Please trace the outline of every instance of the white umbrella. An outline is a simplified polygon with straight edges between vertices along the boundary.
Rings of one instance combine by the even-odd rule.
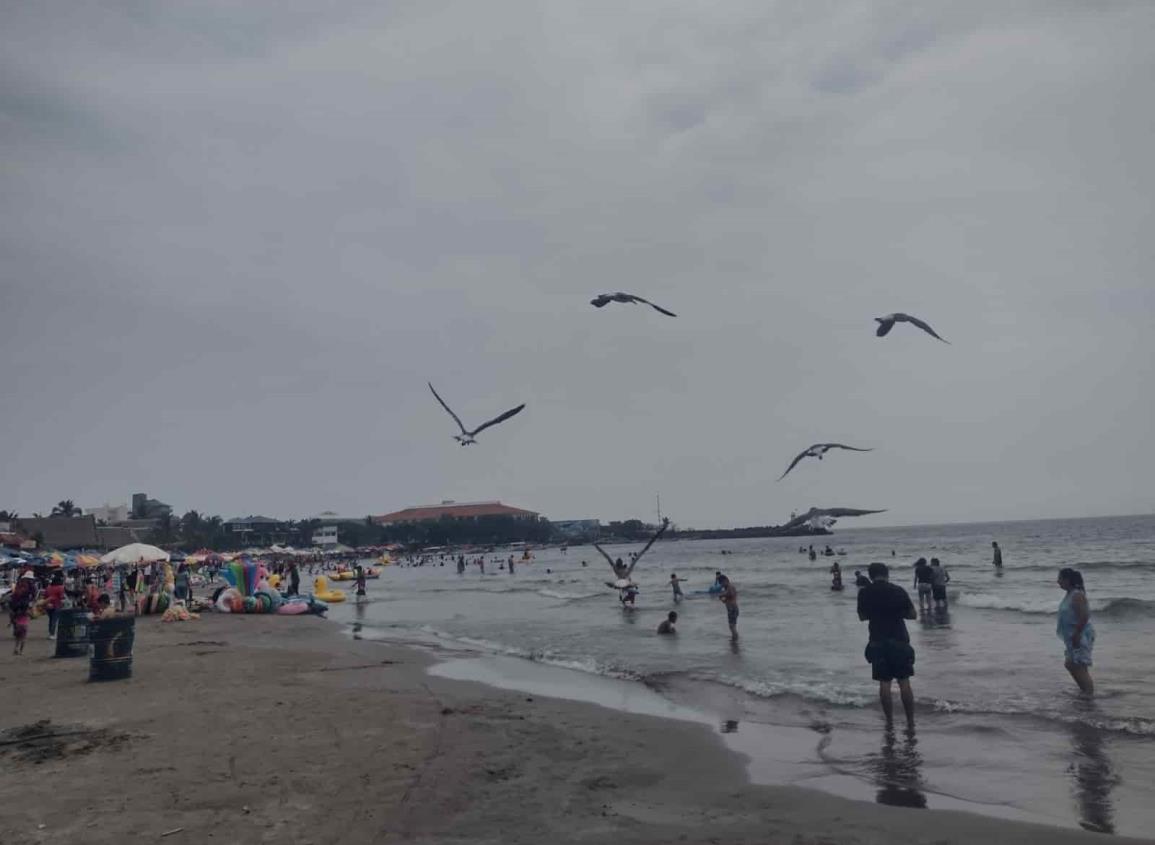
[[[138,543],[132,543],[114,550],[101,557],[102,563],[123,564],[133,564],[141,562],[151,562],[161,560],[166,561],[170,560],[170,554],[161,549],[148,544]]]

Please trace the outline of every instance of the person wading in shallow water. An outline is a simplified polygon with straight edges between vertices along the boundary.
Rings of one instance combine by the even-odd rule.
[[[889,571],[885,564],[874,562],[868,568],[871,584],[862,588],[857,597],[858,618],[869,623],[869,637],[864,656],[872,667],[872,677],[879,682],[880,701],[888,724],[893,721],[892,682],[897,680],[909,728],[914,726],[914,698],[909,679],[914,673],[915,656],[904,621],[918,619],[917,612],[906,591],[888,581]]]
[[[739,613],[737,591],[728,577],[724,575],[718,575],[718,581],[722,588],[719,598],[726,606],[728,624],[731,634],[731,642],[737,642],[739,638],[737,628]]]
[[[1082,576],[1077,570],[1068,567],[1060,570],[1057,581],[1066,594],[1059,606],[1057,628],[1057,634],[1063,640],[1065,648],[1065,666],[1084,694],[1093,696],[1094,686],[1089,670],[1092,665],[1092,651],[1095,639],[1095,631],[1090,619],[1090,613]]]

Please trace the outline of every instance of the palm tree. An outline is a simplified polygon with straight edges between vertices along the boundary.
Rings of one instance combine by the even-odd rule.
[[[75,506],[74,502],[70,498],[59,502],[51,511],[52,516],[74,517],[80,515],[80,509]]]
[[[0,522],[10,522],[15,521],[18,517],[17,512],[9,510],[0,510]]]

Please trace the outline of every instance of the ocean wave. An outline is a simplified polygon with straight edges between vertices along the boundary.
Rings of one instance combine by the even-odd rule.
[[[1038,598],[1008,597],[999,595],[960,593],[953,597],[957,604],[973,608],[1012,611],[1030,614],[1056,614],[1059,600],[1055,598]]]
[[[874,707],[877,703],[876,695],[860,684],[845,686],[835,681],[802,678],[786,680],[744,678],[698,670],[676,670],[648,675],[588,656],[577,656],[550,649],[535,649],[479,638],[452,634],[430,626],[421,626],[420,631],[452,651],[466,651],[514,657],[541,664],[603,677],[642,683],[663,694],[671,678],[681,676],[693,682],[725,685],[760,699],[792,697],[819,704],[858,709]],[[974,704],[939,698],[917,698],[918,708],[927,708],[939,713],[981,717],[988,716],[1023,717],[1056,723],[1071,728],[1084,727],[1108,733],[1144,739],[1155,738],[1155,720],[1138,717],[1115,717],[1100,711],[1082,712],[1056,708],[1054,702],[1024,696],[1013,700]],[[1115,697],[1106,692],[1100,700]]]
[[[759,680],[734,676],[692,673],[687,676],[694,680],[723,684],[743,691],[755,697],[771,699],[791,695],[807,699],[835,705],[858,707],[866,706],[877,699],[877,696],[864,693],[860,687],[852,689],[833,682],[801,679],[788,681]]]
[[[567,601],[573,601],[606,596],[610,594],[605,590],[594,592],[575,593],[545,588],[536,591],[537,595],[544,597]]]
[[[1035,717],[1072,726],[1083,726],[1106,732],[1146,738],[1155,737],[1155,721],[1138,717],[1112,717],[1102,713],[1080,713],[1062,712],[1037,702],[999,703],[978,706],[936,698],[928,702],[936,712],[969,715],[999,715]]]
[[[1059,601],[1054,598],[1032,597],[1007,597],[998,595],[984,594],[959,593],[953,599],[961,605],[975,608],[1010,611],[1035,615],[1053,615],[1057,613]],[[1091,598],[1090,605],[1093,614],[1117,618],[1138,614],[1148,615],[1155,611],[1155,601],[1128,597],[1115,597],[1106,599]]]
[[[464,648],[484,653],[515,657],[538,663],[611,678],[633,681],[643,681],[643,676],[626,668],[603,662],[587,656],[575,656],[562,653],[552,649],[533,649],[480,638],[451,634],[429,626],[422,626],[421,630],[441,640],[448,641],[460,648]]]
[[[1134,615],[1150,616],[1155,610],[1155,600],[1150,600],[1126,597],[1110,599],[1101,607],[1096,607],[1093,599],[1091,603],[1092,611],[1101,615],[1119,618]]]
[[[1063,712],[1050,707],[1049,703],[1025,698],[1018,701],[979,705],[975,705],[941,699],[919,697],[917,701],[918,708],[928,707],[939,713],[982,716],[989,715],[1027,717],[1061,723],[1070,726],[1083,726],[1106,732],[1144,738],[1155,737],[1155,721],[1138,717],[1113,717],[1100,712],[1093,713]],[[719,683],[739,689],[755,697],[769,699],[794,696],[810,701],[843,707],[866,708],[876,706],[877,696],[863,691],[859,685],[852,689],[830,681],[787,681],[757,680],[728,676],[691,673],[687,675],[691,680]],[[988,731],[1002,730],[994,726],[985,726]]]
[[[1135,560],[1078,560],[1065,564],[1077,569],[1099,570],[1106,569],[1133,570],[1138,569],[1150,569],[1155,568],[1155,560],[1145,559]],[[1056,569],[1055,564],[1029,564],[1020,568],[1035,569]]]

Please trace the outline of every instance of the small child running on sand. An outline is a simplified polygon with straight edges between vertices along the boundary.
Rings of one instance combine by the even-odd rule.
[[[13,631],[14,641],[14,655],[22,655],[27,637],[30,620],[29,610],[27,605],[21,605],[12,610],[10,618]]]

